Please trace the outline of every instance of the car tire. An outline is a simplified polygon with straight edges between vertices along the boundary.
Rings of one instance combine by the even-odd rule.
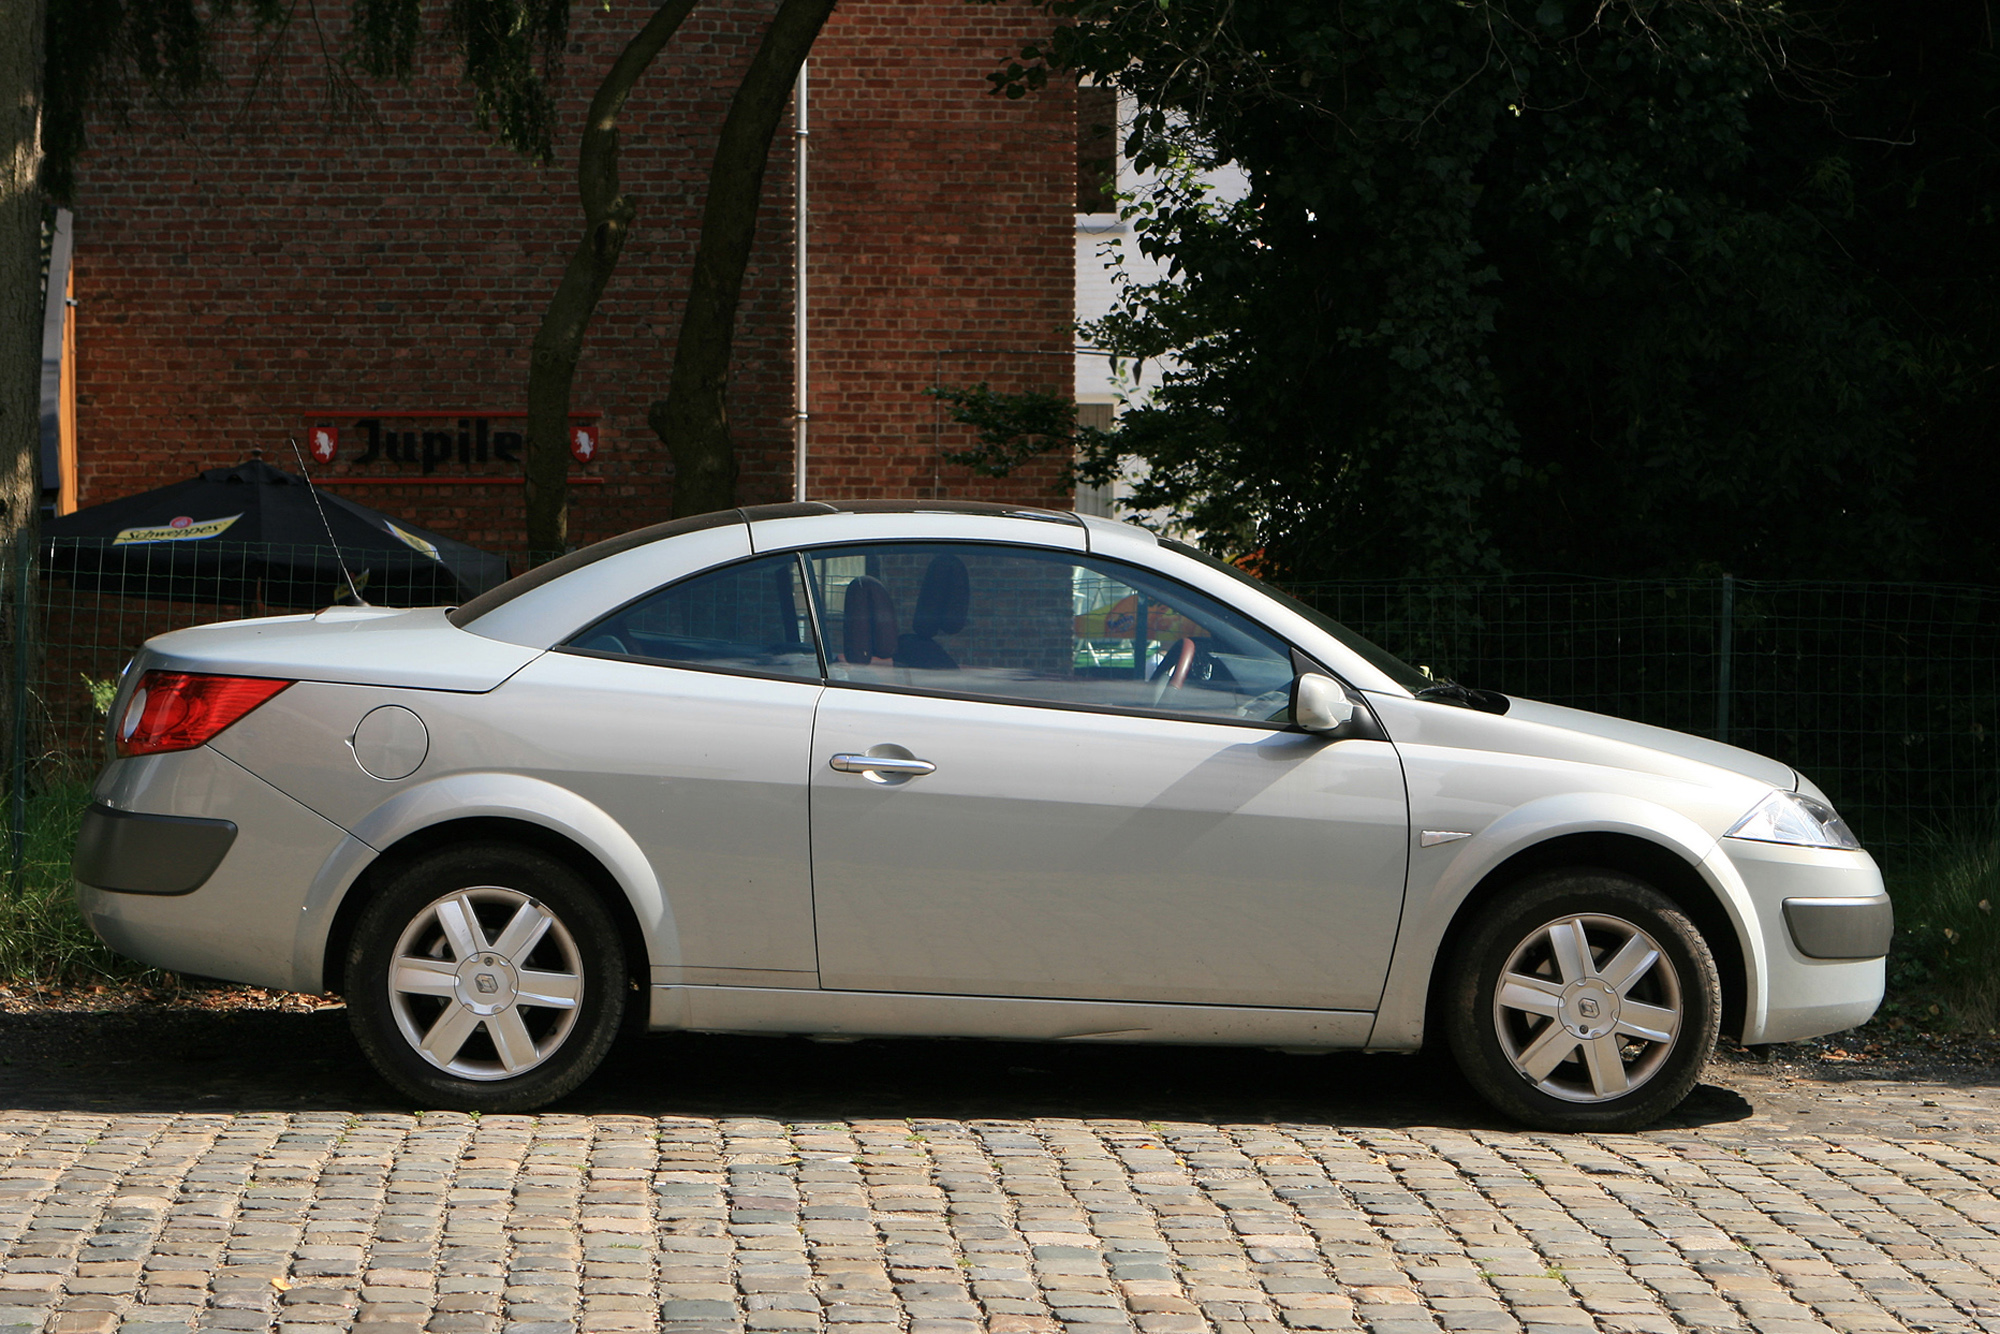
[[[626,1000],[627,970],[616,923],[600,898],[570,866],[545,853],[519,844],[486,844],[435,849],[394,872],[359,917],[346,959],[347,998],[351,1027],[366,1054],[389,1083],[421,1105],[482,1112],[519,1112],[539,1107],[573,1090],[601,1064],[618,1032]]]
[[[1608,870],[1570,869],[1531,875],[1481,910],[1453,951],[1443,997],[1445,1030],[1458,1065],[1477,1092],[1501,1112],[1530,1127],[1558,1131],[1626,1131],[1653,1123],[1677,1107],[1692,1088],[1717,1042],[1721,1004],[1720,977],[1712,954],[1695,924],[1668,897],[1641,881]]]

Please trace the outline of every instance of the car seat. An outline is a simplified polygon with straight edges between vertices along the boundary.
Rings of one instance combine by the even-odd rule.
[[[966,626],[969,610],[969,577],[965,564],[958,556],[946,553],[935,556],[928,565],[913,614],[911,632],[898,637],[893,658],[898,667],[934,670],[957,670],[958,663],[945,648],[935,642],[935,636],[957,634]]]
[[[868,576],[857,576],[846,585],[843,603],[842,660],[855,665],[886,664],[895,658],[898,638],[893,597],[888,588],[878,579]]]

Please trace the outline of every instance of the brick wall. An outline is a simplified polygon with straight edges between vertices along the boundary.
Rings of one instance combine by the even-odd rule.
[[[274,60],[249,116],[250,38],[230,54],[235,81],[179,121],[149,110],[95,126],[76,201],[80,499],[85,506],[240,461],[254,449],[291,468],[285,437],[324,420],[314,409],[521,409],[530,339],[581,227],[572,178],[575,130],[598,74],[651,8],[616,0],[574,8],[556,164],[536,168],[476,131],[467,94],[441,44],[432,43],[410,88],[372,88],[370,116],[334,116],[319,91],[319,61],[302,33]],[[1025,6],[974,6],[955,0],[865,0],[842,5],[815,50],[812,119],[812,494],[832,498],[941,495],[1052,501],[1053,467],[1003,482],[972,478],[937,461],[953,433],[921,391],[936,380],[1060,387],[1071,318],[1070,103],[1059,92],[1017,103],[988,96],[983,76],[1037,21]],[[643,417],[664,390],[715,132],[774,0],[720,0],[697,11],[632,96],[623,119],[622,179],[639,201],[639,220],[591,329],[572,403],[601,411],[601,452],[572,493],[572,538],[584,542],[665,517],[672,499],[667,457]],[[777,138],[739,321],[731,405],[745,503],[788,497],[791,473],[791,155],[788,129]],[[446,479],[509,469],[437,458],[427,480],[421,463],[358,462],[363,432],[343,421],[340,458],[317,472],[352,498],[495,551],[519,547],[521,487]],[[459,431],[457,421],[390,420],[387,429]],[[342,484],[361,474],[414,477],[391,487]]]
[[[1050,491],[1054,462],[1009,480],[981,479],[942,463],[939,449],[965,446],[967,432],[946,422],[924,390],[937,382],[1066,391],[1073,343],[1074,92],[1064,86],[1018,102],[990,96],[984,76],[1015,51],[1036,17],[1021,6],[850,0],[835,13],[815,57],[812,96],[811,220],[811,494],[828,498],[931,497],[1049,501],[1068,506],[1068,495]]]

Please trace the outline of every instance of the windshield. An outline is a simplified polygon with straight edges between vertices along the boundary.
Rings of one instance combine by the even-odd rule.
[[[1296,598],[1258,579],[1236,566],[1220,560],[1190,545],[1162,537],[1161,546],[1196,560],[1258,590],[1324,631],[1413,694],[1437,683],[1433,679],[1346,626]]]

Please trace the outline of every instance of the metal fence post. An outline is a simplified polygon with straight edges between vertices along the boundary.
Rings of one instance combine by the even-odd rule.
[[[1729,741],[1731,697],[1733,682],[1733,628],[1735,593],[1734,577],[1725,573],[1721,578],[1721,589],[1719,623],[1716,716],[1716,738],[1725,743]]]

